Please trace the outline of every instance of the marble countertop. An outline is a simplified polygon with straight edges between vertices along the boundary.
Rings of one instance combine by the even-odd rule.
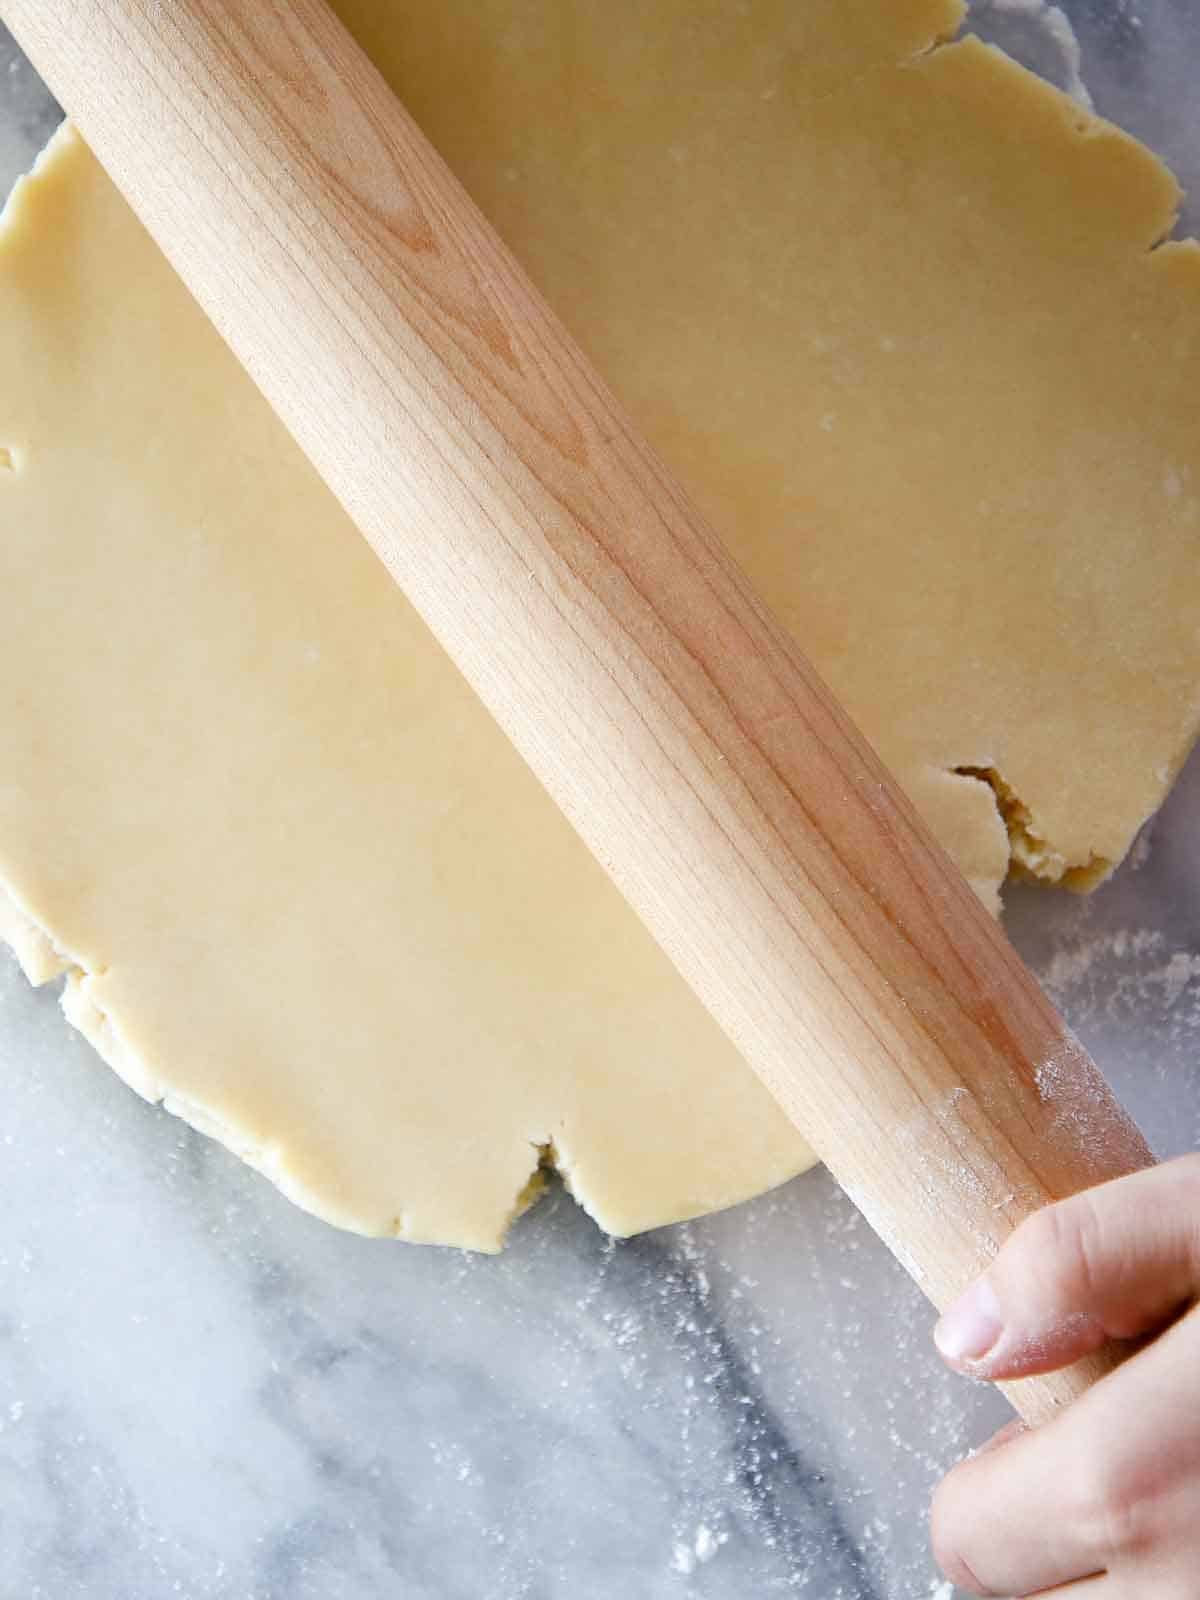
[[[1007,1415],[998,1396],[944,1374],[930,1347],[931,1311],[827,1176],[817,1171],[746,1207],[622,1243],[606,1240],[559,1190],[518,1225],[506,1254],[494,1259],[346,1237],[301,1213],[221,1149],[127,1091],[62,1019],[52,991],[32,992],[0,953],[0,1600],[678,1600],[752,1600],[775,1595],[821,1600],[952,1600],[926,1553],[925,1505],[939,1474]],[[1007,926],[1164,1156],[1200,1145],[1200,760],[1194,760],[1117,879],[1090,901],[1024,890],[1010,893]],[[1200,106],[1191,92],[1200,49],[1200,20],[1189,0],[977,0],[977,26],[1147,139],[1200,191]],[[0,192],[23,169],[58,118],[52,102],[0,33]]]

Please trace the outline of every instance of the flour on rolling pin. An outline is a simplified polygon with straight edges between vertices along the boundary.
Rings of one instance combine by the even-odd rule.
[[[1098,1149],[1111,1142],[1115,1132],[1108,1122],[1112,1103],[1111,1091],[1089,1056],[1069,1035],[1059,1048],[1045,1057],[1035,1068],[1034,1079],[1040,1099],[1053,1111],[1052,1130],[1064,1132],[1071,1140],[1092,1144]]]

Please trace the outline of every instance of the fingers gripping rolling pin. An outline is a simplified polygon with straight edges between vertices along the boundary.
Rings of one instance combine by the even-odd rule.
[[[390,91],[321,0],[2,0],[0,12],[174,265],[418,610],[690,983],[864,1213],[938,1306],[957,1295],[1022,1219],[1045,1203],[1148,1162],[1141,1138],[1005,940],[791,641],[775,622]],[[1107,1351],[1068,1372],[1011,1386],[1012,1400],[1029,1419],[1042,1418],[1106,1370],[1120,1352]]]

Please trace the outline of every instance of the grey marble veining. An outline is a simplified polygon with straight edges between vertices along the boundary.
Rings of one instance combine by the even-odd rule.
[[[776,1595],[819,1600],[951,1600],[925,1553],[924,1507],[938,1475],[1006,1415],[995,1395],[947,1376],[931,1354],[929,1308],[825,1175],[815,1172],[744,1208],[620,1244],[605,1239],[560,1191],[521,1222],[504,1257],[487,1259],[343,1236],[302,1214],[221,1149],[134,1098],[65,1024],[52,992],[33,993],[0,955],[0,1600],[634,1600],[749,1600]],[[1007,924],[1164,1155],[1200,1145],[1200,761],[1195,761],[1118,880],[1091,901],[1032,891],[1010,893]],[[1097,106],[1144,136],[1200,187],[1200,104],[1190,92],[1200,54],[1200,25],[1190,0],[1077,0],[1064,6],[1078,32],[1079,62],[1039,0],[977,0],[977,26],[1065,85],[1079,72]],[[26,166],[57,112],[0,37],[0,186]]]

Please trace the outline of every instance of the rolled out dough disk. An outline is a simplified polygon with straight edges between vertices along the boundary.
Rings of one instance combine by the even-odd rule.
[[[800,1141],[585,853],[309,469],[74,135],[65,131],[12,200],[0,244],[0,851],[0,926],[36,982],[65,969],[67,1011],[126,1080],[225,1141],[318,1215],[366,1231],[494,1249],[549,1150],[598,1221],[621,1234],[729,1203],[781,1180],[808,1159]],[[989,903],[1010,864],[1083,883],[1104,874],[1163,795],[1195,732],[1200,694],[1200,452],[1194,381],[1200,347],[1200,251],[1161,240],[1177,203],[1172,178],[1138,145],[972,40],[934,48],[959,20],[952,0],[519,0],[340,0],[338,8],[708,511]]]

